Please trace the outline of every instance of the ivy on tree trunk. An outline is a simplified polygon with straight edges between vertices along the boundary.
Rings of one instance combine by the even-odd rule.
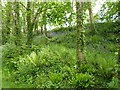
[[[77,20],[77,43],[76,50],[77,54],[78,66],[83,62],[84,58],[84,53],[83,55],[84,47],[84,40],[83,27],[83,10],[84,12],[83,7],[83,2],[76,2],[76,6]]]
[[[31,15],[32,17],[30,6],[31,8],[31,2],[28,1],[27,4],[27,19],[26,17],[27,21],[27,33],[28,31],[27,36],[27,46],[28,44],[30,48],[32,44],[33,32],[33,25],[31,21]]]
[[[21,32],[20,28],[21,30],[20,25],[20,21],[19,18],[20,18],[19,14],[20,16],[19,11],[19,2],[14,2],[15,4],[15,11],[14,9],[15,14],[14,18],[15,28],[15,37],[16,35],[15,43],[16,45],[20,45],[21,43],[20,39],[21,37]]]
[[[8,42],[10,37],[10,29],[11,25],[10,27],[11,17],[11,11],[13,11],[9,9],[13,8],[11,6],[11,2],[8,2],[5,9],[6,11],[6,12],[2,10],[2,13],[5,13],[7,15],[5,16],[2,15],[3,22],[1,23],[3,24],[2,27],[2,44],[4,44]]]

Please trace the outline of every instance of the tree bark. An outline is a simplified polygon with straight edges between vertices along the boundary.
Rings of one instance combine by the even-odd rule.
[[[9,9],[13,8],[11,6],[11,2],[8,2],[6,6],[6,12],[3,11],[4,14],[5,12],[6,16],[1,16],[3,17],[2,28],[2,44],[3,44],[7,43],[10,37],[10,29],[11,25],[10,27],[11,17],[11,10]]]
[[[34,30],[36,33],[36,35],[39,35],[38,26],[38,22],[36,20],[35,26],[35,30]]]
[[[31,15],[32,17],[31,13],[31,9],[30,11],[31,6],[31,2],[28,1],[30,0],[28,0],[27,5],[27,19],[26,17],[27,21],[27,33],[28,31],[27,36],[27,44],[30,48],[32,44],[33,34],[33,25],[31,21]]]
[[[120,0],[118,3],[118,18],[120,21]],[[120,45],[119,43],[118,52],[118,61],[120,65]],[[119,26],[120,28],[120,25]]]
[[[41,34],[43,34],[43,25],[39,26],[41,27],[40,30]]]
[[[20,42],[21,34],[20,22],[19,17],[20,19],[19,14],[19,2],[14,2],[15,4],[15,11],[14,9],[15,14],[14,18],[15,24],[15,36],[16,38],[15,43],[16,45],[20,45],[22,43]]]
[[[91,29],[92,33],[95,33],[96,31],[94,23],[93,15],[91,2],[89,2],[89,9],[88,7],[90,20]]]
[[[24,15],[23,18],[23,33],[26,35],[27,34],[26,29],[26,19]]]
[[[43,20],[44,26],[43,24],[44,28],[45,36],[48,37],[47,30],[47,26],[46,28],[47,22],[46,23],[47,18],[46,15],[46,11],[44,11],[43,16]],[[43,2],[44,5],[46,5],[46,2]]]
[[[84,40],[83,35],[84,37],[83,30],[83,10],[84,12],[83,7],[83,2],[76,2],[76,6],[77,20],[77,41],[76,50],[77,54],[78,66],[83,62],[84,58],[84,52],[83,54],[84,48]]]

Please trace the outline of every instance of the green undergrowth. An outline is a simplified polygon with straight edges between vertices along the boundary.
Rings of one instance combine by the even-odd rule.
[[[85,60],[80,66],[80,67],[77,66],[76,53],[76,32],[71,31],[67,33],[49,38],[44,37],[34,38],[33,44],[30,50],[27,46],[28,45],[24,45],[17,47],[16,45],[12,44],[7,44],[2,47],[3,49],[3,56],[2,54],[3,60],[3,88],[87,88],[91,87],[98,88],[112,88],[110,87],[118,88],[119,86],[119,80],[114,77],[117,75],[117,68],[116,70],[117,62],[117,44],[114,43],[103,36],[99,34],[89,35],[87,37],[88,32],[85,32],[85,49],[84,47]]]
[[[24,56],[19,56],[17,62],[16,60],[12,60],[13,63],[8,62],[10,63],[8,64],[14,64],[15,67],[11,70],[9,69],[5,69],[8,67],[4,66],[3,72],[3,87],[5,87],[8,82],[6,82],[7,80],[10,82],[16,82],[13,84],[9,84],[14,86],[15,88],[16,86],[19,88],[26,87],[43,88],[60,88],[58,87],[69,88],[67,87],[73,88],[81,86],[82,87],[93,87],[95,83],[94,76],[92,75],[85,74],[81,72],[82,73],[77,73],[76,66],[76,61],[75,57],[76,57],[74,49],[70,49],[60,45],[51,44],[51,45],[46,46],[46,48],[42,47],[41,51],[37,53],[34,51],[29,54],[23,55]],[[4,62],[6,62],[5,60]],[[86,83],[87,82],[89,83]],[[15,83],[15,86],[14,85]]]

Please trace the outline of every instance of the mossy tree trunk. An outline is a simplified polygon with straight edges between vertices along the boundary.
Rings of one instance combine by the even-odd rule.
[[[84,39],[83,35],[84,37],[83,30],[83,10],[84,12],[83,4],[85,3],[81,2],[76,2],[76,6],[77,20],[77,42],[76,49],[77,57],[78,63],[77,61],[78,65],[79,66],[84,60],[84,52],[83,54],[84,50]]]
[[[118,51],[118,66],[119,64],[118,69],[119,67],[118,74],[118,78],[120,81],[120,44],[119,42]],[[120,21],[120,0],[118,3],[118,18]],[[120,26],[120,25],[118,26],[119,28]]]
[[[20,7],[19,6],[19,2],[15,1],[17,2],[14,2],[15,4],[14,8],[15,6],[14,12],[15,12],[14,16],[14,20],[15,28],[14,26],[15,32],[15,38],[16,36],[15,43],[16,45],[20,45],[21,43],[21,39],[20,41],[21,37],[21,30],[20,26],[21,28],[20,23],[20,15],[19,11]]]
[[[8,42],[10,37],[10,30],[11,24],[10,26],[11,20],[11,14],[12,10],[10,9],[12,9],[11,4],[13,3],[9,2],[6,4],[6,7],[4,12],[2,9],[2,13],[6,14],[4,17],[2,14],[2,20],[3,18],[2,23],[2,44],[4,44]]]
[[[43,25],[46,38],[47,36],[48,38],[47,30],[47,26],[46,28],[47,23],[46,19],[47,21],[46,12],[45,10],[43,13]],[[47,5],[47,3],[45,2],[42,3],[45,5]],[[46,9],[46,6],[45,7]]]
[[[26,17],[27,21],[27,33],[28,31],[27,36],[27,44],[30,48],[32,44],[33,34],[33,26],[31,20],[32,15],[31,11],[30,7],[31,9],[31,2],[28,0],[27,5],[27,19]]]

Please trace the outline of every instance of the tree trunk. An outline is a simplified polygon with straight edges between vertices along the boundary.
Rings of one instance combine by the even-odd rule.
[[[48,37],[47,30],[46,24],[47,26],[46,18],[47,20],[46,15],[46,11],[44,11],[43,16],[43,22],[44,26],[43,24],[44,28],[45,36]],[[46,5],[46,2],[43,2],[44,5]]]
[[[92,6],[90,1],[89,4],[90,5],[88,9],[89,11],[90,22],[91,28],[91,32],[94,34],[96,31],[94,23],[93,15],[92,10]]]
[[[76,2],[76,6],[77,20],[77,43],[76,50],[77,54],[78,66],[81,64],[84,59],[84,53],[83,55],[84,45],[84,40],[83,35],[84,37],[83,32],[83,10],[84,12],[83,7],[83,2]]]
[[[118,18],[120,21],[120,0],[118,3]],[[120,45],[119,43],[118,52],[118,61],[120,64]],[[120,25],[119,26],[120,28]]]
[[[41,27],[40,30],[41,34],[43,34],[43,25],[39,26]]]
[[[118,63],[120,63],[120,44],[119,46],[118,49],[119,47],[118,52]]]
[[[10,26],[11,18],[11,13],[10,15],[11,11],[10,9],[13,8],[11,6],[11,2],[8,2],[6,6],[6,12],[3,11],[4,14],[5,12],[6,16],[3,16],[4,19],[2,23],[3,23],[2,26],[2,44],[3,44],[7,43],[10,37],[10,30],[11,24]]]
[[[33,34],[33,26],[31,20],[31,15],[32,17],[30,8],[31,6],[31,2],[28,1],[30,0],[28,0],[27,5],[27,19],[26,17],[27,21],[27,33],[28,31],[27,36],[27,44],[30,48],[32,44]]]
[[[24,15],[23,20],[23,32],[26,36],[26,19]]]
[[[35,30],[33,30],[37,33],[35,34],[38,35],[38,23],[36,21],[35,26]]]
[[[45,36],[48,37],[46,25],[45,23],[44,26]]]
[[[15,24],[15,34],[16,38],[15,43],[16,45],[20,45],[22,43],[20,42],[21,34],[20,22],[19,17],[20,19],[19,14],[19,2],[14,2],[15,4],[15,11],[14,9],[15,14],[14,18]]]

